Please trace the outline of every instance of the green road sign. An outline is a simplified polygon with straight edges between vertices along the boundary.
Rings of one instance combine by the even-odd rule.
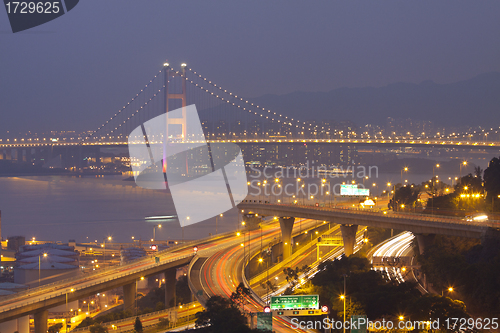
[[[272,331],[272,313],[258,312],[257,315],[257,329],[262,330],[267,330]]]
[[[319,295],[298,295],[296,296],[271,296],[271,310],[286,309],[319,309]]]
[[[367,316],[365,315],[352,315],[351,318],[351,322],[353,325],[351,326],[351,333],[366,333],[367,331]],[[355,325],[355,329],[353,328]]]

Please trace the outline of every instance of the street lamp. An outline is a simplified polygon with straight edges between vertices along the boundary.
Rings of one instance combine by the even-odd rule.
[[[401,187],[403,184],[403,178],[402,176],[403,172],[407,172],[408,171],[408,167],[403,167],[405,168],[401,169]]]
[[[156,240],[155,233],[156,225],[153,229],[153,240],[155,241]],[[162,225],[160,224],[159,223],[157,227],[160,229],[161,229]]]
[[[39,280],[38,278],[39,282],[39,286],[40,288],[41,274],[41,258],[42,254],[40,254],[39,257]],[[47,253],[43,253],[43,257],[47,257],[48,255]]]
[[[434,187],[435,170],[435,168],[439,168],[440,166],[439,164],[435,164],[437,165],[433,166],[433,170],[432,185],[432,200],[431,211],[431,215],[433,215],[433,206],[435,194]]]
[[[346,310],[346,299],[345,295],[341,295],[340,298],[343,302],[343,321],[345,324]],[[345,333],[345,325],[341,325],[343,326],[343,332]]]
[[[103,245],[104,245],[103,248],[103,264],[105,264],[106,260],[106,252],[105,254],[106,249],[105,251],[106,238],[104,238]],[[111,236],[108,236],[107,239],[109,241],[113,240],[112,239]]]
[[[223,216],[222,212],[221,214],[218,215],[220,216],[216,216],[216,224],[215,231],[215,235],[217,235],[217,229],[218,221],[218,217],[223,217]]]
[[[67,290],[66,292],[66,296],[65,294],[66,298],[66,332],[70,331],[68,329],[68,322],[70,321],[71,317],[70,317],[68,321],[68,316],[67,318],[69,312],[68,309],[68,292]],[[72,288],[68,291],[71,292],[74,292],[74,288]]]
[[[461,172],[462,166],[466,166],[467,165],[467,161],[463,161],[460,165],[459,175],[460,181],[460,186],[462,181],[461,178],[462,178],[461,176]]]

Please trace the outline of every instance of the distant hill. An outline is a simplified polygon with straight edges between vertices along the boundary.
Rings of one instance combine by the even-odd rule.
[[[410,118],[414,120],[429,120],[440,126],[500,126],[500,72],[484,73],[468,80],[447,84],[437,84],[432,81],[425,81],[419,84],[405,83],[397,83],[377,88],[373,87],[355,88],[341,88],[326,92],[298,92],[282,95],[265,95],[251,100],[253,102],[275,111],[303,120],[350,120],[361,126],[368,123],[381,125],[385,123],[386,117],[401,118]]]

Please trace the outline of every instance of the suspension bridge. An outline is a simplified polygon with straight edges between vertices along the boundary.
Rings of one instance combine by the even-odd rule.
[[[64,167],[74,166],[78,168],[82,159],[91,156],[97,160],[100,155],[99,148],[127,147],[130,133],[145,122],[160,115],[190,105],[195,105],[200,119],[206,142],[231,142],[240,145],[246,160],[268,160],[279,161],[283,158],[292,156],[292,160],[285,161],[291,164],[303,163],[304,155],[311,156],[321,149],[321,157],[315,162],[322,163],[351,163],[358,146],[378,146],[398,148],[410,147],[421,148],[442,148],[500,150],[500,142],[492,139],[499,136],[500,128],[443,136],[426,137],[412,136],[373,136],[361,133],[347,133],[336,128],[333,122],[306,121],[290,117],[257,104],[221,86],[184,64],[177,71],[166,62],[152,79],[126,103],[96,129],[83,135],[66,138],[53,137],[40,139],[38,138],[0,139],[0,159],[30,162],[45,161],[59,155],[64,156]],[[170,119],[169,132],[179,136],[185,142],[189,142],[190,137],[182,137],[186,127],[185,119]]]

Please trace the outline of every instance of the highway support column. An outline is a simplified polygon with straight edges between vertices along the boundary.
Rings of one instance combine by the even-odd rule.
[[[426,248],[434,243],[435,234],[416,234],[419,249],[419,253],[422,255],[425,252]]]
[[[170,301],[175,298],[176,282],[176,277],[177,269],[175,268],[170,268],[164,272],[165,280],[165,308],[170,308]],[[174,306],[175,308],[175,304],[174,302]]]
[[[354,250],[354,247],[356,239],[356,235],[358,227],[358,225],[353,225],[342,224],[340,227],[341,232],[344,244],[344,248],[345,256],[349,256],[353,254]]]
[[[48,327],[48,310],[43,310],[34,314],[34,323],[35,333],[47,333]]]
[[[295,218],[293,217],[280,217],[279,220],[282,235],[283,253],[283,260],[285,260],[291,256],[292,252],[292,234],[293,226]]]
[[[135,304],[136,294],[136,282],[135,281],[131,283],[123,286],[124,304],[124,311],[131,311],[135,316],[136,312]]]

